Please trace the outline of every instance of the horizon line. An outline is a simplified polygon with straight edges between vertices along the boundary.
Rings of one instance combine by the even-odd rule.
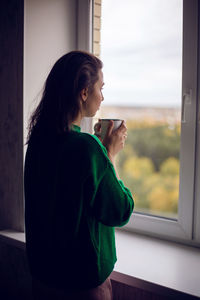
[[[167,106],[149,105],[137,105],[137,104],[132,105],[128,104],[130,105],[122,104],[108,104],[104,103],[100,106],[103,107],[117,107],[121,108],[119,107],[128,108],[149,108],[156,109],[154,108],[163,109],[167,109],[165,108],[172,109],[177,109],[181,110],[181,107],[179,106],[175,106],[171,105]]]

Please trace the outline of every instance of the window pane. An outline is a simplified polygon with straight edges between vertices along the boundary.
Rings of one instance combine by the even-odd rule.
[[[102,8],[99,12],[99,26],[94,35],[94,50],[98,48],[99,54],[104,64],[104,102],[99,116],[105,118],[121,118],[126,120],[128,129],[128,137],[125,148],[118,156],[118,170],[124,182],[130,189],[135,197],[136,205],[136,211],[145,213],[173,218],[177,218],[179,191],[179,165],[181,109],[182,54],[182,0],[127,0],[121,1],[111,0],[97,1],[96,7]]]

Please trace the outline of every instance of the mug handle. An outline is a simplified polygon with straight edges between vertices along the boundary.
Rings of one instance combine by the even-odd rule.
[[[94,126],[94,134],[98,137],[102,136],[101,135],[101,123],[99,120]]]

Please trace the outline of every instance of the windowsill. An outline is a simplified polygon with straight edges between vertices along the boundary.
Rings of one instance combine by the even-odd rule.
[[[179,298],[183,299],[184,296],[190,295],[200,297],[200,249],[154,238],[131,233],[123,230],[116,230],[116,243],[118,260],[115,266],[113,277],[116,280],[142,289],[152,291],[166,295],[178,296],[178,293],[185,293]]]
[[[12,230],[4,230],[0,231],[0,241],[2,241],[8,244],[9,245],[16,246],[14,247],[20,248],[25,250],[26,246],[25,245],[25,236],[24,232],[20,232]]]
[[[134,287],[164,295],[173,296],[181,296],[181,299],[186,299],[189,295],[192,296],[200,297],[200,277],[199,273],[200,267],[200,249],[144,236],[116,229],[116,242],[118,259],[111,277],[114,280]],[[25,249],[25,237],[24,233],[10,230],[0,231],[0,239],[4,242],[22,249]]]

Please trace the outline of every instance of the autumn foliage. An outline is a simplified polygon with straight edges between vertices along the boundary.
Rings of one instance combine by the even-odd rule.
[[[172,125],[162,122],[127,121],[128,133],[128,137],[125,148],[118,156],[118,168],[120,175],[124,182],[130,189],[135,199],[135,211],[175,218],[177,217],[178,208],[179,186],[179,163],[180,141],[180,125],[178,124]]]

